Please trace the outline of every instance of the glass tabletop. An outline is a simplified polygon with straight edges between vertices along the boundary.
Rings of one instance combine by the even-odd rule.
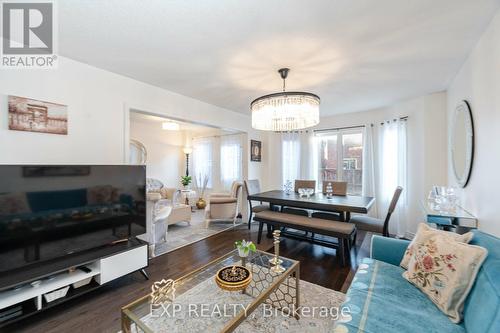
[[[158,331],[221,332],[231,331],[230,327],[235,327],[249,315],[256,307],[264,302],[273,302],[271,292],[282,284],[286,284],[286,290],[296,291],[296,295],[289,295],[298,303],[298,272],[299,262],[281,257],[282,265],[286,270],[281,274],[270,271],[272,266],[269,262],[274,256],[266,252],[258,251],[243,259],[238,256],[238,251],[234,250],[202,267],[175,281],[174,290],[169,296],[167,301],[160,304],[154,300],[151,293],[124,307],[122,311],[122,328],[124,332],[154,332]],[[214,280],[218,271],[225,266],[243,265],[252,272],[252,280],[244,291],[230,292],[219,288]],[[181,323],[186,326],[182,329],[178,327]],[[155,284],[161,284],[161,280]],[[130,327],[135,327],[131,331]]]

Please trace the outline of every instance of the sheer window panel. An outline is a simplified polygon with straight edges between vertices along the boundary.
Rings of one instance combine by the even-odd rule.
[[[301,147],[300,143],[300,139],[297,133],[283,133],[282,136],[282,185],[286,184],[289,181],[293,183],[296,179],[300,179],[300,151]]]
[[[199,139],[193,139],[193,174],[195,178],[202,179],[208,175],[209,179],[207,186],[209,188],[213,188],[213,183],[212,179],[213,173],[213,143],[211,139],[207,138],[203,138]]]
[[[242,162],[243,158],[242,153],[242,135],[228,135],[221,137],[220,158],[220,170],[221,182],[224,190],[229,190],[233,182],[242,179]]]

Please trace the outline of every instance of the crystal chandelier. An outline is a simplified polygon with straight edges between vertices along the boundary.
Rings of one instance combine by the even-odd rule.
[[[288,67],[278,70],[283,80],[283,92],[266,95],[258,98],[253,101],[250,106],[252,114],[252,127],[257,130],[276,131],[289,131],[298,130],[314,126],[319,123],[319,112],[320,98],[315,94],[304,92],[285,92],[285,81],[289,71]]]

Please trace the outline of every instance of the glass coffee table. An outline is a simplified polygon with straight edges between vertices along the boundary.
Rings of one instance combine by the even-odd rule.
[[[258,316],[263,312],[282,311],[286,310],[286,314],[294,316],[298,319],[300,267],[298,261],[280,257],[285,270],[282,274],[271,271],[272,266],[269,262],[274,256],[266,252],[258,251],[243,259],[238,256],[238,252],[235,250],[176,280],[171,287],[172,281],[158,281],[153,284],[155,291],[127,305],[122,308],[122,329],[123,333],[134,332],[232,332],[251,315]],[[244,265],[252,274],[252,282],[242,291],[226,291],[218,287],[215,280],[216,273],[225,266]],[[158,294],[158,286],[162,291],[161,296],[166,297],[159,301]]]

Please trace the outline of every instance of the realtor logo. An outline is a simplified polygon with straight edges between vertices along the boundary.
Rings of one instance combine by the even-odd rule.
[[[2,37],[1,68],[54,68],[56,64],[55,45],[56,19],[54,2],[48,1],[44,2],[32,2],[28,3],[14,2],[2,2]]]

